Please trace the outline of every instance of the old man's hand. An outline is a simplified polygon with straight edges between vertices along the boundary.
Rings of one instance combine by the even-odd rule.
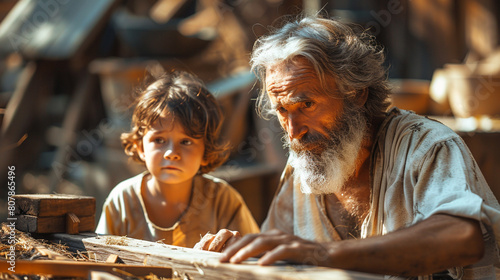
[[[328,253],[327,247],[321,244],[302,239],[296,236],[284,233],[275,229],[273,230],[259,234],[250,234],[246,235],[237,242],[226,249],[220,260],[224,262],[239,263],[251,257],[262,256],[257,263],[260,265],[268,265],[280,260],[283,260],[295,263],[301,263],[322,266],[327,266],[330,262],[330,257]]]
[[[237,241],[241,238],[241,234],[237,231],[233,231],[225,229],[222,229],[216,234],[207,233],[199,242],[195,244],[194,249],[204,250],[218,252],[223,252],[225,248],[226,248]]]

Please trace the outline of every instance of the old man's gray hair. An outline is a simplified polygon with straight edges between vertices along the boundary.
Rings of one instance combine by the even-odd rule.
[[[269,101],[265,89],[265,76],[267,67],[282,62],[289,61],[298,56],[302,56],[308,59],[315,69],[321,82],[324,87],[325,75],[331,75],[335,78],[337,87],[344,98],[354,98],[365,89],[368,89],[368,97],[365,107],[367,116],[379,116],[385,112],[389,104],[387,100],[389,89],[386,72],[383,64],[385,57],[383,49],[376,44],[373,37],[359,26],[354,24],[323,18],[316,16],[311,16],[287,23],[282,27],[256,41],[251,59],[252,69],[261,81],[263,88],[257,100],[257,110],[264,118],[270,111]]]

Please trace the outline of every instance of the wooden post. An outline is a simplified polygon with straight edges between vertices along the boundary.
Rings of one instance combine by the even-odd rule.
[[[78,234],[79,232],[78,228],[80,223],[80,219],[73,213],[66,213],[66,233],[71,234]]]

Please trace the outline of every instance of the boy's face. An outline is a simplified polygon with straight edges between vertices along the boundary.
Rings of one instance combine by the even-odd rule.
[[[198,139],[188,136],[179,122],[160,117],[151,128],[147,130],[143,138],[142,145],[138,147],[138,151],[141,158],[145,163],[148,170],[159,185],[171,185],[189,182],[196,174],[201,166],[207,164],[203,158],[204,154],[204,143],[203,139]]]

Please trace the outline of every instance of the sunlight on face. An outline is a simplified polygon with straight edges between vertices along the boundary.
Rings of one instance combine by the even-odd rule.
[[[266,89],[272,105],[285,132],[285,145],[290,151],[290,163],[294,169],[294,179],[301,187],[302,193],[325,194],[341,191],[347,180],[351,177],[355,170],[358,156],[367,128],[367,121],[361,109],[352,103],[338,97],[335,79],[328,75],[325,81],[326,87],[323,87],[314,69],[308,60],[304,58],[297,58],[290,62],[284,62],[268,68],[266,72]]]
[[[146,132],[143,138],[142,148],[139,154],[144,161],[148,170],[151,174],[158,184],[177,184],[192,180],[198,171],[201,165],[206,164],[203,158],[204,154],[204,144],[203,139],[197,139],[186,134],[184,129],[179,122],[171,119],[160,117]]]
[[[299,144],[291,145],[289,141],[284,144],[290,148],[290,163],[294,169],[295,182],[300,184],[302,193],[317,194],[327,194],[340,192],[343,188],[348,179],[352,176],[356,168],[357,160],[359,152],[362,146],[362,142],[367,130],[367,124],[365,116],[355,108],[346,110],[338,121],[338,126],[329,131],[329,137],[325,139],[318,139],[317,146],[322,146],[323,150],[320,154],[304,149],[296,149]]]
[[[275,111],[281,125],[286,132],[292,145],[298,149],[315,150],[318,154],[323,149],[317,145],[319,139],[325,139],[329,137],[328,131],[332,129],[335,125],[335,121],[342,112],[343,100],[338,97],[336,84],[334,78],[328,76],[325,81],[325,88],[322,84],[313,67],[306,58],[297,58],[292,61],[283,62],[275,65],[267,69],[266,74],[266,90],[272,106]]]

